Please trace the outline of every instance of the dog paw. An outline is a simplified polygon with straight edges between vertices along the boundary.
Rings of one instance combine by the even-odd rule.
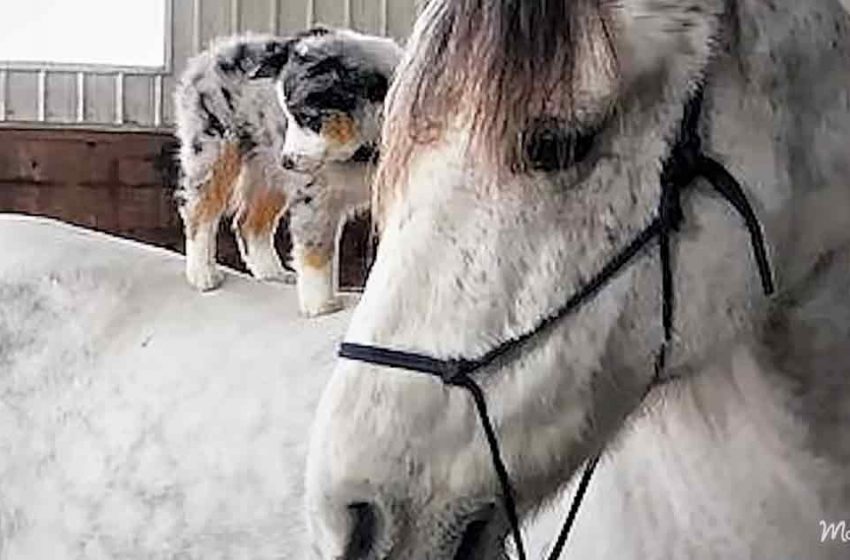
[[[219,287],[224,282],[224,273],[213,266],[208,266],[204,267],[187,267],[186,272],[186,277],[189,284],[198,290],[204,292],[213,290]]]
[[[285,269],[280,270],[280,271],[270,275],[253,275],[258,279],[264,281],[281,283],[289,285],[296,285],[297,277],[296,273]]]
[[[344,307],[344,302],[339,298],[335,297],[319,303],[307,303],[302,301],[300,307],[301,314],[306,317],[310,318],[333,313],[342,310]]]
[[[278,282],[288,284],[294,284],[296,280],[296,276],[294,272],[286,270],[282,265],[276,254],[270,253],[271,254],[261,255],[265,258],[256,258],[246,259],[247,266],[253,277],[259,280],[269,282]]]
[[[294,284],[296,280],[296,274],[281,267],[268,267],[270,268],[248,267],[253,277],[259,280],[267,282],[278,282],[288,284]]]

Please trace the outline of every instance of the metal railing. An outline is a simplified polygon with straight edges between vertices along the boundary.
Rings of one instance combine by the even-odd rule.
[[[420,0],[166,0],[165,45],[165,64],[159,68],[147,67],[0,62],[0,127],[51,127],[138,131],[170,131],[173,115],[170,93],[188,58],[202,50],[213,36],[252,30],[277,34],[311,26],[330,16],[334,20],[329,23],[351,27],[369,27],[365,31],[400,37],[407,36]],[[370,23],[362,24],[367,11]]]

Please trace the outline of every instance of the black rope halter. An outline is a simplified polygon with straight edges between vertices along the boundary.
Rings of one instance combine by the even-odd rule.
[[[687,103],[676,141],[663,166],[660,178],[662,189],[657,215],[636,237],[608,261],[597,274],[581,287],[559,308],[539,321],[536,326],[523,334],[503,342],[478,358],[439,359],[428,355],[362,344],[342,343],[339,352],[341,358],[437,376],[447,385],[466,389],[473,399],[489,448],[494,468],[501,488],[505,511],[515,543],[519,560],[526,560],[516,505],[516,497],[487,408],[485,396],[479,384],[472,378],[472,374],[492,364],[498,359],[514,351],[586,303],[620,272],[657,237],[662,281],[662,312],[663,340],[656,354],[654,377],[646,393],[662,382],[668,349],[672,341],[674,306],[673,273],[671,263],[671,237],[680,227],[683,217],[680,201],[681,192],[699,178],[704,178],[741,216],[750,235],[752,248],[765,294],[769,296],[775,291],[761,226],[739,182],[719,163],[703,153],[698,128],[704,94],[701,88]],[[600,456],[596,454],[587,461],[567,517],[549,555],[549,560],[555,560],[560,557]]]

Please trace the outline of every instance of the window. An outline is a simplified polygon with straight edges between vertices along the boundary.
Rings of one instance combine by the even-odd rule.
[[[10,67],[107,67],[132,68],[140,71],[157,72],[167,71],[169,57],[167,35],[170,4],[168,0],[0,0],[2,15],[0,21],[0,65]]]

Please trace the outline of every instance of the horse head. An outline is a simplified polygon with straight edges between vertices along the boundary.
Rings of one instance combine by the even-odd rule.
[[[382,226],[379,254],[345,340],[435,358],[476,360],[504,343],[534,332],[522,345],[471,374],[484,395],[520,516],[530,514],[568,482],[581,464],[608,448],[612,468],[620,442],[648,416],[660,418],[698,388],[704,372],[724,367],[741,348],[774,364],[781,337],[766,334],[789,307],[767,301],[739,214],[698,181],[681,202],[682,222],[669,250],[676,314],[661,376],[655,366],[666,333],[660,315],[663,274],[657,251],[643,250],[570,313],[540,329],[541,322],[583,288],[658,217],[665,165],[676,145],[688,103],[703,90],[702,109],[692,126],[706,152],[735,172],[762,223],[781,287],[789,288],[816,268],[824,246],[847,238],[847,217],[827,211],[816,228],[804,208],[817,189],[847,198],[847,184],[841,184],[850,125],[846,102],[850,86],[844,66],[848,51],[848,18],[837,3],[825,0],[803,4],[739,1],[433,0],[421,14],[388,98],[374,204]],[[342,359],[320,403],[308,464],[307,503],[315,547],[321,558],[502,558],[510,520],[480,416],[470,395],[429,375]],[[788,403],[781,366],[753,377],[765,402]],[[844,322],[822,347],[844,359],[850,330]],[[717,374],[713,387],[739,387],[737,373]],[[808,250],[797,243],[802,226],[810,229]],[[640,553],[612,546],[612,558]],[[833,301],[850,308],[846,295],[835,293]],[[737,503],[734,492],[721,499]]]

